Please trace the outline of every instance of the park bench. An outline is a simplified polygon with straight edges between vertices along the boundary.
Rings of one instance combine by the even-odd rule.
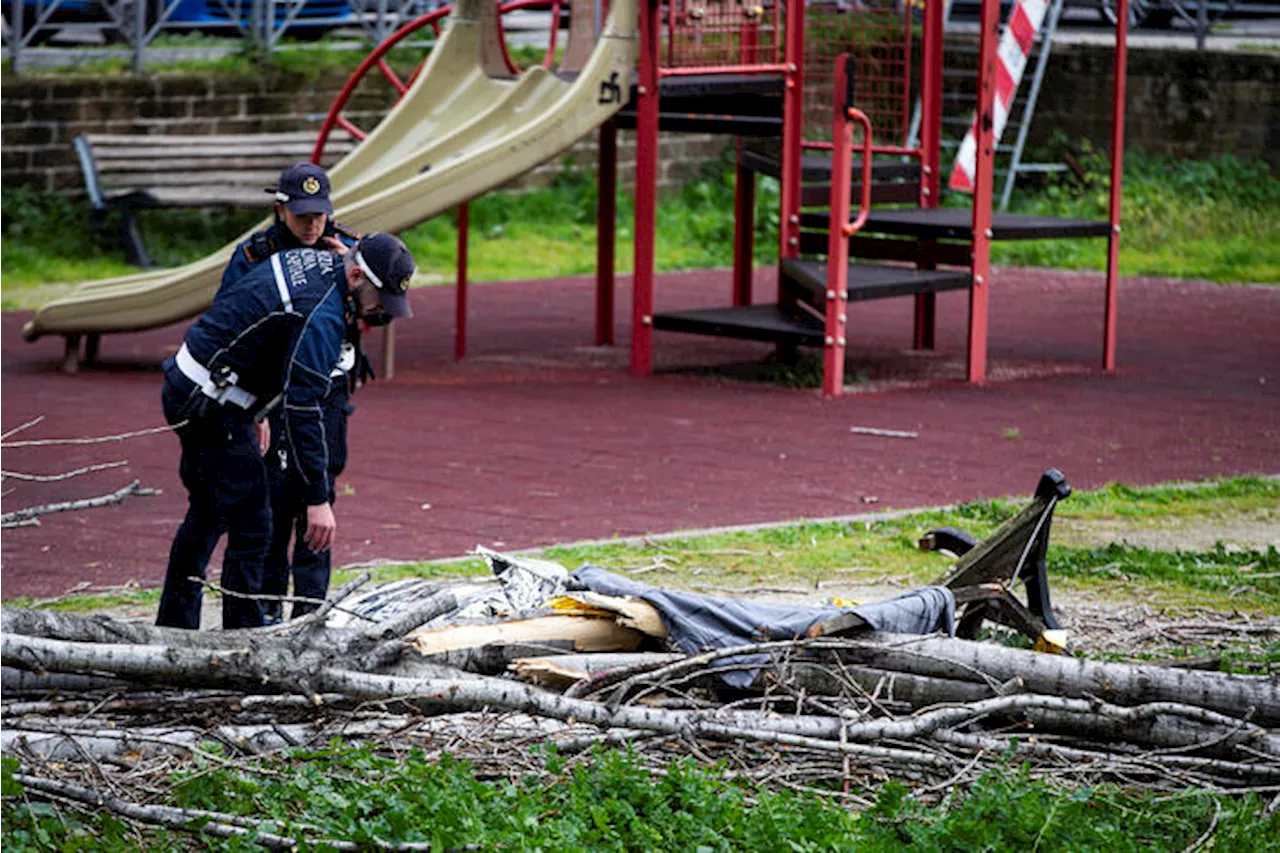
[[[133,211],[145,207],[181,208],[244,207],[266,210],[271,198],[263,190],[274,185],[282,170],[293,163],[310,159],[317,138],[314,131],[288,132],[219,136],[80,134],[72,142],[85,180],[86,191],[98,222],[104,222],[109,212],[116,209],[120,215],[120,238],[129,262],[143,268],[152,265]],[[328,139],[321,164],[327,168],[351,150],[357,142],[344,131],[335,129]]]
[[[1058,502],[1070,496],[1072,489],[1061,472],[1051,468],[1043,474],[1029,504],[982,540],[958,528],[944,527],[929,531],[918,541],[921,550],[949,552],[959,559],[948,572],[934,583],[951,589],[958,604],[964,608],[956,627],[956,635],[966,639],[976,639],[985,620],[1008,625],[1037,643],[1037,649],[1052,650],[1058,641],[1049,631],[1061,631],[1051,604],[1046,558],[1054,510]],[[867,628],[866,623],[855,613],[846,613],[810,628],[809,636],[830,636]],[[1011,591],[1018,583],[1024,587],[1027,600],[1024,604]]]

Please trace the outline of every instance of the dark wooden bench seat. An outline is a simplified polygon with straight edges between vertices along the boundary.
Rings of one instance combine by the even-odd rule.
[[[122,213],[121,237],[128,260],[137,266],[150,266],[150,259],[132,211],[142,207],[187,208],[214,207],[246,207],[267,210],[272,198],[263,190],[273,185],[285,167],[310,158],[317,138],[314,131],[288,132],[225,136],[81,134],[73,142],[85,181],[86,192],[95,211],[101,214],[116,208]],[[328,167],[352,150],[357,141],[340,129],[329,137],[321,165]]]

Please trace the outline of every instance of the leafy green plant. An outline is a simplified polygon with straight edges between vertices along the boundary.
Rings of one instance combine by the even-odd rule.
[[[1263,162],[1223,156],[1202,160],[1193,160],[1126,151],[1122,208],[1121,273],[1204,278],[1220,282],[1280,282],[1280,181]],[[1109,207],[1109,159],[1104,153],[1082,143],[1078,159],[1083,169],[1082,178],[1068,172],[1049,175],[1039,187],[1015,192],[1010,210],[1014,212],[1071,218],[1106,219]],[[994,243],[992,259],[1004,264],[1102,269],[1105,263],[1106,241],[1057,240]],[[947,203],[966,206],[969,197],[952,194]],[[1050,148],[1049,159],[1058,159],[1062,144]]]
[[[388,843],[430,842],[431,849],[801,851],[860,849],[1110,851],[1183,849],[1213,823],[1216,850],[1276,850],[1280,815],[1263,815],[1264,802],[1253,793],[1234,799],[1203,791],[1160,797],[1109,786],[1073,790],[1060,788],[1016,765],[985,774],[966,790],[955,790],[941,805],[922,806],[900,782],[863,793],[873,804],[861,813],[840,808],[837,799],[786,791],[777,792],[733,779],[721,766],[700,766],[685,758],[654,774],[626,750],[596,750],[590,761],[569,766],[552,751],[538,750],[531,757],[543,772],[512,781],[485,781],[481,769],[447,758],[435,763],[416,750],[392,759],[365,747],[334,744],[324,749],[297,749],[270,763],[277,776],[259,776],[221,767],[175,779],[165,804],[282,822],[286,833],[299,832],[304,821],[311,837],[344,838],[369,849]],[[3,841],[6,848],[125,851],[144,847],[164,851],[190,849],[194,837],[158,829],[129,830],[111,815],[67,813],[49,804],[25,799],[6,759]],[[250,849],[246,839],[221,840],[197,836],[202,847],[215,850]]]

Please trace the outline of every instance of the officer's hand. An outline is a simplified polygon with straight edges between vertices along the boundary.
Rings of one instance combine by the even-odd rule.
[[[349,251],[349,247],[343,243],[337,237],[331,236],[327,236],[323,238],[330,250],[339,254],[344,254]]]
[[[307,527],[304,539],[308,547],[313,551],[318,553],[329,549],[333,542],[336,529],[336,521],[330,503],[307,506]]]
[[[264,420],[255,424],[255,436],[260,448],[260,452],[265,455],[270,445],[270,426],[268,420]]]

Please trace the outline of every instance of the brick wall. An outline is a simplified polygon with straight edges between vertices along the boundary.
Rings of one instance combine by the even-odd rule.
[[[115,78],[8,78],[0,95],[0,180],[6,187],[23,185],[46,190],[83,192],[83,181],[70,141],[79,133],[166,134],[209,135],[318,129],[346,76],[332,75],[313,80],[276,72],[261,78],[226,77],[214,78],[164,74]],[[703,163],[718,156],[730,142],[729,138],[706,135],[665,135],[661,147],[661,184],[672,188],[696,173]],[[361,128],[372,128],[393,102],[390,86],[361,86],[343,114]],[[536,186],[549,184],[568,157],[584,169],[595,169],[595,134],[516,182],[515,186]],[[619,179],[630,183],[634,169],[634,137],[630,132],[619,133]]]

